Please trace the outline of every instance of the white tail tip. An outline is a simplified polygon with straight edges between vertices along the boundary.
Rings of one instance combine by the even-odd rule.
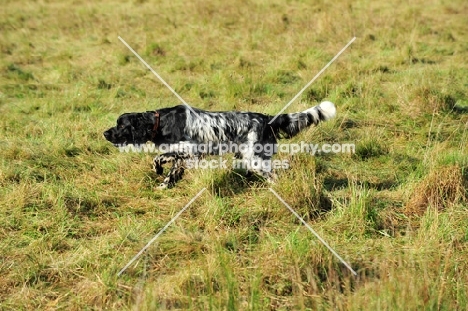
[[[318,107],[321,111],[325,117],[326,120],[330,119],[336,116],[336,108],[334,104],[332,102],[328,101],[325,101],[321,103],[320,104]]]

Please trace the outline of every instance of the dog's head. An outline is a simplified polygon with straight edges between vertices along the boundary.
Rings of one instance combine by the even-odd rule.
[[[117,120],[117,125],[107,130],[103,133],[105,138],[116,146],[130,144],[144,144],[151,141],[157,145],[164,143],[177,143],[177,142],[191,139],[185,133],[184,129],[186,124],[187,113],[187,109],[184,105],[180,105],[169,108],[162,108],[155,111],[150,111],[139,113],[134,112],[122,114]]]
[[[147,112],[145,113],[126,113],[119,116],[116,126],[106,130],[103,134],[106,139],[115,145],[122,144],[143,144],[151,140],[155,119],[154,113]]]

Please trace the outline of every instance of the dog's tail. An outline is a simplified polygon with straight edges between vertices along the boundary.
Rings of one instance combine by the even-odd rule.
[[[288,138],[296,135],[302,130],[312,125],[316,125],[321,122],[328,120],[332,118],[336,115],[336,110],[335,106],[332,102],[326,101],[318,105],[310,108],[304,111],[296,113],[282,114],[277,117],[270,125],[274,131],[275,135],[280,135],[284,136]]]

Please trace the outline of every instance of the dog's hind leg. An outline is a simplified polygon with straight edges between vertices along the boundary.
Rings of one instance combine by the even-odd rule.
[[[270,183],[274,183],[276,180],[276,175],[273,171],[273,168],[271,167],[272,163],[271,159],[263,159],[259,157],[255,157],[252,161],[251,164],[252,164],[249,170],[249,171],[254,173],[260,176]]]
[[[247,147],[235,154],[235,158],[240,158],[242,168],[245,168],[247,172],[246,176],[248,177],[253,173],[260,176],[269,182],[274,182],[275,175],[272,171],[271,163],[271,154],[268,153],[265,147],[269,145],[273,145],[277,142],[273,140],[266,142],[261,142],[257,140],[257,132],[253,131],[248,134],[248,139],[246,143]],[[258,145],[263,145],[260,151],[257,151]],[[269,150],[272,152],[274,150]]]

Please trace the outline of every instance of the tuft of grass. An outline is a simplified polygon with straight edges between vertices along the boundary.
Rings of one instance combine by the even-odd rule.
[[[14,64],[10,64],[7,68],[7,72],[9,73],[12,78],[16,78],[23,82],[26,82],[30,80],[34,80],[34,77],[32,73],[20,68],[20,67]]]
[[[377,157],[387,154],[388,152],[387,148],[384,147],[378,139],[374,138],[369,138],[359,142],[356,147],[355,154],[355,156],[362,160],[365,160],[370,158]]]
[[[415,100],[420,101],[423,108],[427,113],[431,113],[436,112],[443,111],[445,112],[454,110],[457,102],[457,98],[453,95],[444,93],[439,90],[427,88],[428,87],[423,87],[415,91]]]
[[[416,186],[405,208],[407,215],[422,215],[428,209],[433,208],[439,211],[458,204],[467,202],[466,190],[467,188],[466,180],[464,178],[462,169],[456,165],[451,166],[443,166],[434,168],[432,172],[428,175],[420,182]]]

